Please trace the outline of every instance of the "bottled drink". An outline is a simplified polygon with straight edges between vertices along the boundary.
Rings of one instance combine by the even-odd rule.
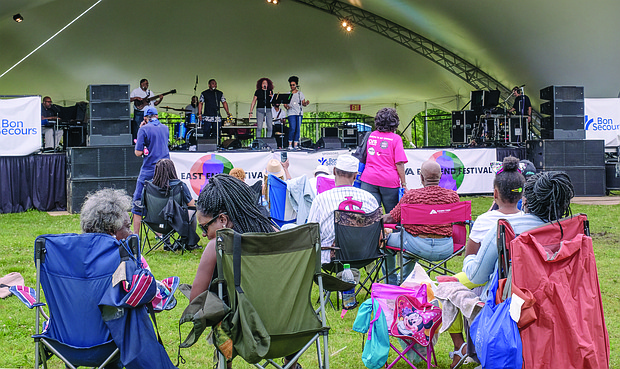
[[[342,292],[343,308],[348,309],[355,307],[356,303],[355,290],[354,286],[352,289]],[[341,278],[344,282],[355,283],[354,276],[350,268],[350,264],[344,264],[344,269],[342,273]]]

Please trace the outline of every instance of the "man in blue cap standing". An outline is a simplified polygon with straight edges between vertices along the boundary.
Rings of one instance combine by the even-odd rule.
[[[139,157],[143,156],[143,162],[137,182],[135,191],[133,197],[132,213],[134,214],[133,223],[133,229],[134,233],[139,234],[142,210],[141,197],[145,181],[153,179],[156,163],[161,159],[170,159],[168,147],[169,133],[169,128],[159,121],[156,108],[148,106],[144,111],[144,119],[141,123],[138,131],[134,154]]]

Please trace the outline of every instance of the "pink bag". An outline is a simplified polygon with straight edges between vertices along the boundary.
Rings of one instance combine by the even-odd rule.
[[[422,303],[418,299],[408,295],[399,295],[395,302],[394,317],[390,329],[390,335],[399,338],[406,340],[414,339],[419,344],[426,347],[430,342],[435,330],[442,321],[442,312],[440,308],[427,302]]]

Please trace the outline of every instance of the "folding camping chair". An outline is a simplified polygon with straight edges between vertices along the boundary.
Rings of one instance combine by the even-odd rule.
[[[322,280],[320,269],[320,236],[318,223],[309,223],[284,231],[269,234],[257,233],[238,234],[229,228],[217,231],[217,265],[218,275],[223,278],[219,282],[220,297],[223,297],[223,289],[227,288],[231,308],[242,320],[254,318],[254,326],[263,325],[262,335],[256,334],[245,326],[243,330],[239,329],[238,335],[231,336],[235,353],[261,369],[271,364],[282,369],[273,359],[297,353],[284,368],[289,369],[292,365],[312,344],[316,343],[319,368],[329,369],[328,338]],[[312,278],[316,278],[319,290],[320,306],[316,313],[311,303]],[[261,339],[258,349],[254,351],[254,358],[248,356],[246,341],[257,342]],[[225,368],[225,358],[220,354],[220,368]],[[248,313],[248,301],[253,307],[254,312]]]
[[[411,204],[401,204],[401,222],[396,227],[400,232],[400,247],[385,246],[390,250],[399,252],[399,268],[389,273],[395,273],[399,270],[403,270],[403,258],[407,256],[410,259],[417,260],[426,270],[430,276],[431,271],[441,275],[457,274],[447,267],[447,262],[464,251],[467,238],[467,232],[466,225],[469,225],[471,220],[471,201],[463,201],[458,203],[433,205]],[[404,249],[404,232],[407,232],[402,225],[441,225],[451,223],[453,226],[453,251],[451,255],[444,259],[440,260],[430,260],[414,254]],[[411,262],[410,260],[404,264]]]
[[[183,184],[180,182],[170,187],[167,191],[158,187],[150,181],[145,181],[142,197],[142,218],[140,230],[141,245],[146,249],[145,255],[161,246],[163,244],[173,245],[176,243],[181,246],[183,252],[188,245],[197,244],[199,238],[195,231],[195,207],[190,207],[184,202],[183,195]],[[152,232],[156,234],[162,234],[152,245],[148,235]],[[190,219],[188,210],[194,211]]]
[[[287,183],[279,178],[271,174],[270,173],[267,179],[268,189],[269,205],[271,220],[279,227],[284,226],[282,225],[296,222],[296,219],[286,219],[287,193]]]
[[[380,242],[383,238],[382,208],[378,208],[369,214],[359,212],[339,210],[334,211],[335,251],[335,257],[330,263],[322,265],[322,269],[329,273],[334,274],[342,271],[344,264],[349,264],[353,268],[361,269],[375,262],[363,281],[361,280],[355,292],[356,297],[362,290],[366,290],[366,297],[370,292],[370,285],[377,281],[384,259],[384,255],[380,248]]]
[[[516,237],[509,223],[503,219],[498,222],[498,263],[501,277],[508,277],[502,294],[498,293],[496,299],[502,299],[515,294],[525,300],[521,310],[521,318],[518,323],[523,347],[523,367],[536,368],[560,367],[565,368],[608,368],[610,354],[609,339],[605,323],[592,240],[590,236],[589,223],[585,214],[579,214],[523,232]]]
[[[405,342],[405,347],[399,350],[391,341],[389,346],[396,352],[397,356],[393,362],[384,366],[388,369],[393,368],[400,359],[405,360],[411,367],[416,368],[407,357],[407,353],[412,351],[428,364],[426,369],[430,369],[433,359],[436,367],[437,363],[435,354],[433,340],[436,330],[441,326],[442,318],[441,309],[427,301],[427,285],[421,285],[413,289],[380,283],[373,283],[371,296],[373,300],[377,301],[385,317],[389,336],[399,338]],[[415,345],[424,347],[426,352],[420,352]],[[374,312],[376,318],[378,312]]]

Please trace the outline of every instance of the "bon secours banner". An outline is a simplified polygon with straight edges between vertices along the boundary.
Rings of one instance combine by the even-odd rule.
[[[605,140],[605,146],[620,146],[620,98],[588,98],[584,99],[585,107],[585,118],[584,127],[586,131],[586,139],[601,139]]]
[[[34,97],[29,97],[10,99],[0,99],[0,156],[25,156],[37,151],[41,148],[41,99],[38,95]]]
[[[442,167],[443,173],[441,183],[442,187],[451,188],[460,193],[472,194],[493,193],[492,185],[494,176],[490,168],[490,163],[496,159],[496,149],[466,149],[444,150],[413,149],[406,151],[408,162],[405,166],[408,189],[421,187],[420,176],[420,167],[423,162],[430,159],[437,161]],[[187,184],[195,199],[210,177],[220,173],[229,173],[232,168],[239,167],[245,171],[247,184],[251,185],[260,180],[264,180],[264,171],[270,159],[282,160],[280,152],[226,152],[210,153],[172,152],[170,155],[175,164],[178,177]],[[317,165],[325,165],[331,168],[335,166],[338,155],[348,153],[348,150],[332,150],[334,151],[304,152],[288,152],[289,170],[292,177],[305,175],[310,179]]]

